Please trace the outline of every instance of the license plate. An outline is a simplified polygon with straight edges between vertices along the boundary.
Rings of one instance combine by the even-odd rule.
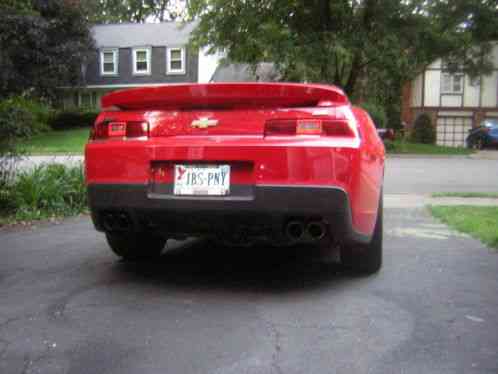
[[[176,164],[174,168],[174,195],[195,195],[218,196],[228,195],[230,190],[230,165],[190,165]]]

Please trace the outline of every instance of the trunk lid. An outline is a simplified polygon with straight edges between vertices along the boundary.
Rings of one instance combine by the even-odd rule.
[[[102,98],[102,106],[105,110],[109,108],[126,112],[143,112],[150,125],[150,137],[184,135],[240,135],[263,134],[267,119],[294,119],[315,117],[315,112],[330,115],[334,113],[334,107],[341,106],[349,104],[347,97],[340,89],[332,86],[284,83],[211,83],[207,84],[181,84],[133,89],[110,93]]]

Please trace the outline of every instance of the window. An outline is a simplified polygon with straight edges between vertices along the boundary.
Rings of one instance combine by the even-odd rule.
[[[133,74],[138,75],[142,74],[149,75],[151,72],[151,52],[150,48],[134,48],[133,51]]]
[[[118,49],[105,49],[100,52],[101,71],[101,75],[118,75]]]
[[[167,54],[166,59],[167,65],[166,74],[185,74],[185,48],[167,48]]]
[[[442,93],[453,93],[458,94],[463,92],[463,74],[457,74],[443,73],[442,76]]]

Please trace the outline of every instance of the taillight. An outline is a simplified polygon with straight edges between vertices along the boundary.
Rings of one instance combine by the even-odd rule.
[[[126,138],[134,138],[147,137],[149,134],[149,125],[147,122],[137,121],[130,121],[126,122],[116,121],[105,121],[96,124],[92,132],[92,139],[101,139],[117,137]]]
[[[352,126],[348,120],[344,119],[297,119],[293,120],[270,120],[265,123],[265,136],[313,135],[318,136],[355,137],[355,132]]]

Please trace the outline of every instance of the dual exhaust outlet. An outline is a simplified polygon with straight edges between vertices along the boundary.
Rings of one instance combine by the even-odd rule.
[[[101,216],[103,226],[106,231],[125,231],[131,229],[132,226],[132,222],[130,217],[127,213],[123,212],[115,211],[117,212],[104,212]]]
[[[310,239],[313,241],[318,241],[322,239],[326,236],[327,232],[327,228],[326,224],[322,221],[311,221],[305,225],[302,221],[294,220],[287,223],[285,230],[286,235],[291,241],[295,242],[303,240]]]

